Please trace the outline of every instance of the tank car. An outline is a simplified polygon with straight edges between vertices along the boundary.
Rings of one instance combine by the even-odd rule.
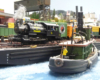
[[[9,37],[10,42],[11,41],[15,41],[23,43],[26,42],[42,41],[43,41],[60,39],[61,38],[60,34],[61,35],[59,32],[59,25],[55,24],[48,23],[42,22],[35,23],[31,21],[27,22],[23,24],[23,20],[21,19],[17,20],[16,19],[14,30],[17,35],[12,36],[14,37]]]

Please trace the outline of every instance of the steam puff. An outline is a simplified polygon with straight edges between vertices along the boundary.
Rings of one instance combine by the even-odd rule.
[[[24,18],[26,13],[26,9],[25,6],[24,6],[20,4],[13,17],[14,17],[15,21],[17,19],[23,19]]]

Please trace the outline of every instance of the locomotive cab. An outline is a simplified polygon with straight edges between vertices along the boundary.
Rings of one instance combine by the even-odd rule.
[[[49,37],[47,38],[51,40],[56,39],[60,39],[61,38],[60,34],[61,35],[59,32],[59,25],[55,24],[47,23],[40,23],[45,26],[46,30],[46,36]]]

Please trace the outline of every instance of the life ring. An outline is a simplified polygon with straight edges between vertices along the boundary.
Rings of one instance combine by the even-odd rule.
[[[88,61],[87,59],[88,63],[87,68],[90,68],[92,64],[92,61],[88,59]]]
[[[56,67],[60,67],[63,66],[63,62],[64,63],[62,59],[56,59],[55,58],[54,63]]]

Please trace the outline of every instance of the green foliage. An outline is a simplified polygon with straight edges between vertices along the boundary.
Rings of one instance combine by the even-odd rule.
[[[36,19],[39,19],[40,17],[39,12],[36,16]]]
[[[68,22],[65,20],[63,20],[63,22]]]
[[[59,22],[63,22],[62,18],[60,21],[59,19]]]
[[[58,22],[59,21],[58,18],[55,18],[55,22]]]
[[[31,14],[30,17],[30,18],[39,19],[40,16],[38,15],[40,14],[35,12]]]
[[[61,20],[61,22],[63,18],[63,14],[61,13],[60,13]]]
[[[73,16],[75,16],[76,15],[74,11],[71,11],[70,15]]]
[[[58,21],[60,22],[65,22],[67,21],[62,19],[60,20]]]
[[[55,8],[53,11],[53,19],[55,19]]]

